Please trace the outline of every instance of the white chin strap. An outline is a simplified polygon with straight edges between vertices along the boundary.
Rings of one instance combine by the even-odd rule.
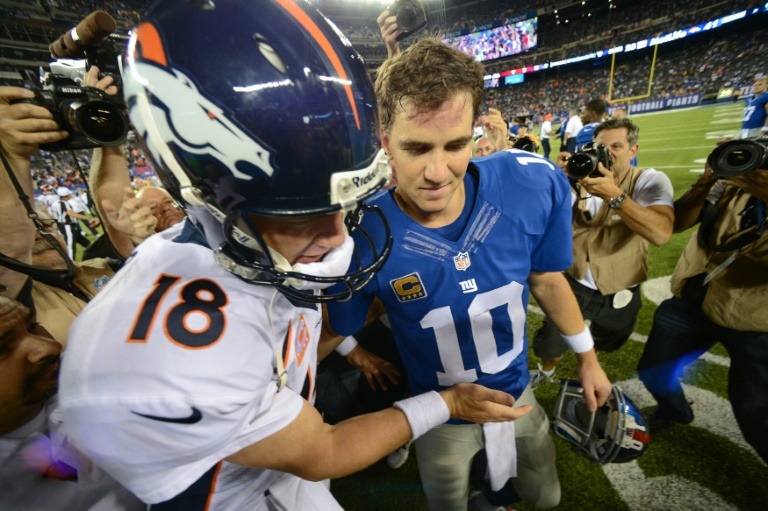
[[[280,270],[297,272],[316,277],[339,277],[346,274],[351,261],[354,249],[354,243],[351,237],[346,233],[344,241],[341,246],[333,249],[325,255],[321,261],[312,263],[297,263],[291,266],[289,262],[278,252],[270,248],[270,253],[275,263],[275,267]],[[285,283],[299,290],[321,290],[330,287],[333,283],[312,282],[299,279],[287,279]]]

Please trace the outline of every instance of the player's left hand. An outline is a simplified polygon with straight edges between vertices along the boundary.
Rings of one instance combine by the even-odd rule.
[[[366,350],[362,346],[358,345],[348,353],[345,358],[352,365],[360,370],[365,376],[369,385],[373,390],[377,390],[377,381],[379,387],[383,390],[388,390],[387,379],[393,384],[397,384],[401,373],[393,364],[378,356]]]
[[[600,177],[585,177],[580,182],[589,194],[599,197],[606,201],[623,193],[621,189],[616,185],[616,181],[613,172],[605,168],[602,163],[598,163],[597,170],[603,175]]]
[[[449,408],[451,417],[480,424],[490,422],[504,422],[517,419],[532,411],[532,405],[525,405],[517,407],[513,407],[515,400],[511,395],[502,391],[488,388],[480,385],[468,383],[460,383],[446,390],[439,391]]]
[[[580,382],[584,390],[584,394],[589,412],[595,412],[600,407],[604,405],[612,390],[612,385],[601,366],[595,358],[594,362],[580,362],[577,373]]]

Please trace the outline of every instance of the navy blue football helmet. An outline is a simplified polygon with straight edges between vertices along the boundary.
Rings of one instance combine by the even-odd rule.
[[[246,281],[278,287],[284,294],[301,300],[319,302],[346,298],[366,284],[387,258],[393,241],[381,210],[360,204],[391,180],[391,170],[377,136],[378,124],[375,94],[360,56],[332,23],[306,3],[287,0],[164,0],[156,4],[132,34],[122,67],[124,92],[131,119],[166,189],[181,204],[206,237],[219,263]],[[267,247],[249,215],[294,216],[326,214],[345,211],[348,232],[358,229],[362,214],[378,214],[385,225],[379,240],[363,234],[371,246],[372,262],[363,268],[359,257],[352,256],[357,265],[341,275],[309,274],[293,266]],[[345,290],[332,295],[320,295],[316,290],[341,282]]]
[[[566,379],[561,382],[562,388],[556,401],[555,416],[552,426],[556,434],[575,445],[579,453],[601,464],[626,462],[639,458],[646,450],[650,441],[648,421],[631,399],[615,386],[605,404],[594,413],[590,413],[587,408],[582,386],[576,381]]]

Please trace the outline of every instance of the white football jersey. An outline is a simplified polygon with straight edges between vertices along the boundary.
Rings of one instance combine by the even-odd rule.
[[[61,373],[60,406],[67,432],[76,445],[113,476],[147,503],[163,502],[178,495],[206,476],[210,481],[210,509],[255,509],[274,480],[288,474],[218,462],[226,457],[285,428],[299,414],[304,398],[313,403],[321,313],[316,304],[294,304],[273,288],[246,283],[217,265],[203,237],[186,221],[145,241],[105,288],[73,323]],[[278,391],[275,349],[282,351],[288,385]]]

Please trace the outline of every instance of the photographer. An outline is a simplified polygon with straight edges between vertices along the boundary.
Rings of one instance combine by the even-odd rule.
[[[14,87],[0,87],[0,137],[3,154],[7,160],[0,169],[0,236],[3,240],[2,254],[20,264],[34,265],[26,274],[0,265],[0,324],[4,325],[0,348],[6,356],[0,357],[0,388],[3,392],[0,410],[0,509],[66,509],[89,510],[105,509],[105,505],[114,510],[142,509],[142,503],[67,447],[54,449],[56,442],[55,429],[61,417],[53,412],[56,406],[56,384],[59,355],[67,340],[66,333],[73,319],[113,273],[103,260],[75,265],[73,274],[54,285],[40,281],[41,272],[66,270],[71,261],[65,261],[66,252],[62,245],[58,253],[35,227],[17,194],[11,172],[24,195],[32,196],[30,155],[36,152],[39,145],[65,140],[68,132],[60,130],[47,109],[27,103],[13,103],[19,99],[30,99],[34,94],[30,90]],[[52,219],[42,218],[41,229],[46,235],[58,238],[54,243],[63,244]]]
[[[630,162],[638,152],[639,129],[630,119],[613,119],[601,123],[595,130],[594,143],[608,150],[610,170],[602,163],[596,163],[597,170],[577,182],[573,180],[573,246],[574,264],[565,273],[576,296],[585,319],[590,319],[596,350],[612,351],[620,348],[628,339],[633,330],[641,304],[639,285],[647,279],[648,257],[648,242],[661,246],[669,240],[673,226],[673,190],[669,178],[658,170],[633,167]],[[553,324],[547,318],[535,335],[533,345],[535,354],[544,360],[538,371],[532,371],[532,386],[553,376],[556,364],[567,348]]]
[[[718,342],[726,346],[731,362],[728,379],[728,393],[735,416],[743,435],[764,461],[768,462],[768,374],[768,315],[764,312],[768,292],[768,238],[765,234],[766,222],[765,205],[768,200],[768,171],[764,161],[762,167],[741,176],[719,179],[708,164],[703,174],[675,204],[675,232],[681,232],[700,222],[698,232],[692,235],[672,275],[673,297],[661,303],[655,314],[653,326],[638,366],[639,377],[659,404],[648,419],[657,428],[671,421],[684,424],[694,421],[693,411],[679,381],[684,368]]]
[[[37,312],[38,321],[49,330],[60,343],[66,345],[68,328],[76,316],[114,274],[118,261],[97,259],[81,263],[73,263],[64,251],[55,267],[38,268],[32,256],[51,247],[41,236],[36,241],[36,229],[18,195],[9,175],[10,169],[2,168],[0,172],[0,235],[4,241],[2,252],[6,257],[18,263],[33,264],[34,268],[12,270],[4,265],[0,267],[0,288],[5,296],[17,299]],[[38,150],[38,144],[58,143],[67,138],[68,132],[60,129],[47,108],[17,100],[32,99],[34,92],[16,87],[0,87],[0,137],[2,149],[25,195],[32,196],[32,182],[30,172],[30,156]],[[98,69],[94,67],[83,77],[86,84],[92,84],[103,90],[115,92],[111,76],[98,80]],[[133,248],[129,239],[127,244],[116,244],[119,256],[128,257]],[[55,277],[35,270],[55,269],[63,272]],[[94,188],[108,187],[113,179],[102,179]],[[122,208],[114,214],[126,217],[126,211]],[[72,273],[65,276],[67,266],[72,264]]]

